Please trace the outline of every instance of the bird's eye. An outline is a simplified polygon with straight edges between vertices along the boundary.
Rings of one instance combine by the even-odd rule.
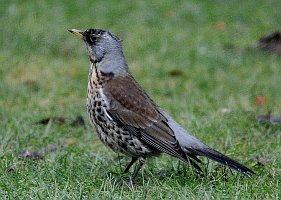
[[[89,38],[91,42],[96,42],[97,40],[97,36],[95,35],[91,35]]]
[[[99,36],[101,36],[101,31],[97,31],[99,32],[95,33]]]

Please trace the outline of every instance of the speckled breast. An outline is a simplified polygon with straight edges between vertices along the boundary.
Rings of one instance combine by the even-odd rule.
[[[95,128],[100,139],[105,145],[109,147],[113,150],[117,152],[121,152],[128,155],[137,157],[146,155],[152,152],[150,151],[149,145],[142,143],[138,138],[131,134],[126,130],[122,127],[118,127],[107,111],[108,109],[108,102],[103,92],[103,86],[104,82],[94,76],[98,75],[96,71],[90,73],[89,78],[88,88],[87,105],[87,109],[91,123]]]

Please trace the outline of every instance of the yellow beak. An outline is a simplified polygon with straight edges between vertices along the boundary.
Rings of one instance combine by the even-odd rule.
[[[67,30],[80,38],[80,39],[84,40],[85,38],[84,34],[83,36],[83,31],[75,29],[69,29]]]

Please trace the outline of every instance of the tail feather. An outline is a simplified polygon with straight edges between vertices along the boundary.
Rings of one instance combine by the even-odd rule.
[[[204,156],[208,158],[218,162],[219,163],[229,167],[247,176],[252,176],[250,175],[255,174],[253,171],[245,166],[234,160],[213,149],[209,148],[197,149],[193,149],[189,148],[191,149],[186,149],[190,152],[195,153],[193,154]]]
[[[227,166],[247,176],[252,176],[250,175],[255,174],[252,170],[248,168],[236,161],[211,148],[201,142],[200,140],[193,136],[182,127],[176,122],[173,119],[173,118],[163,111],[160,112],[167,118],[168,122],[168,124],[174,132],[177,139],[180,145],[185,152],[189,158],[191,158],[200,163],[200,160],[195,156],[204,156],[217,162]]]

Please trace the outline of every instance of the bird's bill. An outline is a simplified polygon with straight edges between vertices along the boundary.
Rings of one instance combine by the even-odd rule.
[[[85,38],[85,34],[84,36],[83,31],[75,29],[69,29],[67,30],[80,38],[80,39],[84,40]]]

